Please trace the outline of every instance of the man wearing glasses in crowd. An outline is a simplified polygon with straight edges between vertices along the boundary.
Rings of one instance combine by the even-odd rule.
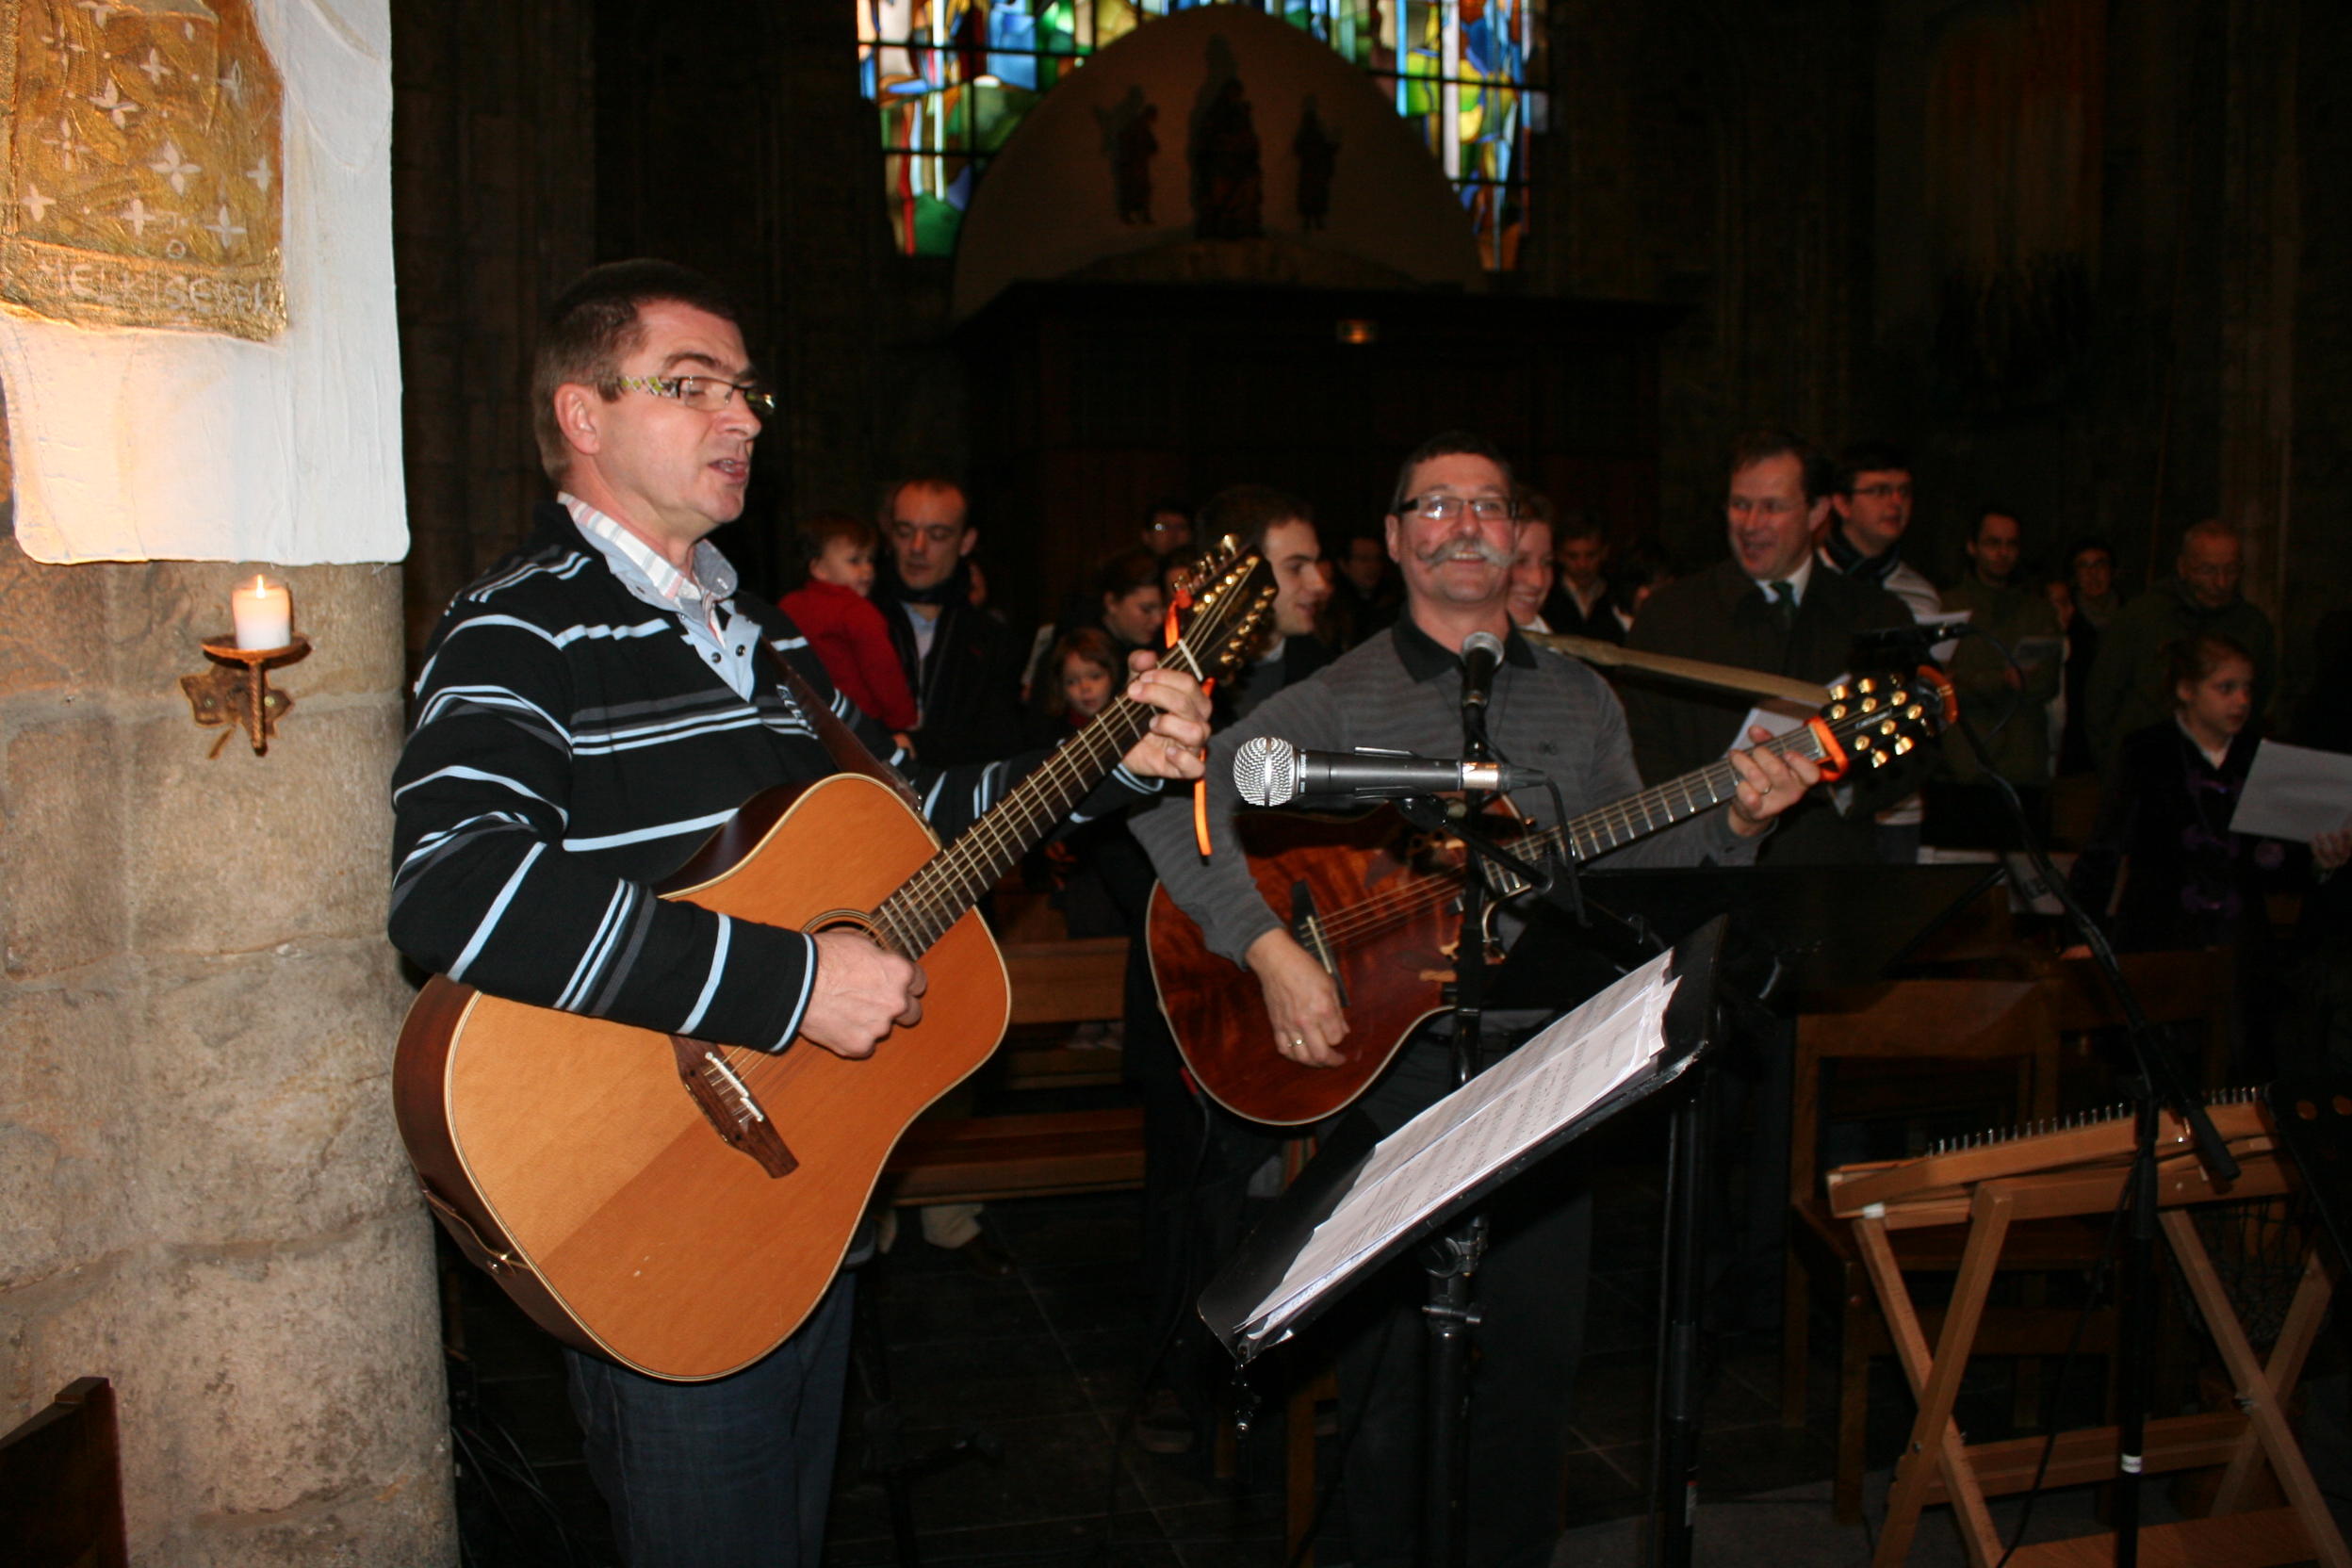
[[[1462,644],[1478,630],[1502,638],[1507,655],[1492,684],[1491,738],[1505,758],[1549,774],[1573,815],[1633,794],[1640,789],[1618,700],[1591,668],[1526,642],[1510,623],[1509,596],[1518,531],[1510,465],[1478,436],[1453,432],[1429,441],[1403,464],[1385,522],[1385,546],[1406,582],[1405,614],[1302,683],[1286,687],[1212,741],[1206,776],[1212,857],[1199,856],[1189,802],[1139,813],[1134,824],[1171,897],[1201,926],[1210,947],[1257,973],[1274,1029],[1264,1046],[1305,1066],[1337,1066],[1345,1050],[1386,1051],[1391,1041],[1352,1039],[1333,980],[1260,895],[1236,836],[1233,760],[1242,742],[1270,735],[1319,751],[1376,745],[1442,758],[1461,755]],[[1506,1189],[1491,1206],[1492,1245],[1475,1287],[1482,1315],[1470,1428],[1469,1558],[1473,1562],[1538,1568],[1551,1560],[1583,1323],[1592,1208],[1571,1162],[1553,1161]],[[1341,1493],[1361,1567],[1416,1562],[1422,1420],[1421,1277],[1408,1267],[1363,1287],[1337,1315],[1343,1429],[1352,1431]],[[1735,804],[1630,845],[1607,859],[1612,867],[1747,863],[1770,823],[1819,777],[1810,763],[1741,751],[1732,760],[1741,780]],[[1452,1089],[1449,1035],[1437,1025],[1420,1030],[1356,1106],[1384,1135]],[[1539,1028],[1545,1016],[1488,1013],[1481,1055],[1490,1060]],[[1519,792],[1512,803],[1538,825],[1557,825],[1548,792]]]
[[[943,839],[970,825],[1046,754],[950,771],[912,764],[873,721],[833,692],[822,665],[782,613],[747,593],[707,535],[742,514],[754,441],[774,400],[756,383],[729,300],[707,278],[668,263],[640,260],[595,268],[557,298],[532,372],[535,435],[557,497],[536,508],[531,541],[455,597],[429,645],[413,727],[394,776],[395,843],[388,935],[423,968],[500,997],[757,1051],[825,1050],[854,1059],[894,1049],[893,1026],[920,1021],[925,982],[920,967],[853,930],[804,932],[720,915],[652,890],[755,793],[837,772],[810,704],[824,704],[907,776]],[[614,1537],[631,1568],[794,1568],[820,1554],[847,1367],[851,1285],[841,1280],[785,1343],[755,1364],[710,1382],[664,1382],[572,1348],[564,1352],[590,1473],[612,1510]],[[1195,682],[1139,655],[1130,694],[1162,710],[1150,734],[1081,809],[1099,816],[1153,798],[1158,778],[1198,776],[1209,707]]]

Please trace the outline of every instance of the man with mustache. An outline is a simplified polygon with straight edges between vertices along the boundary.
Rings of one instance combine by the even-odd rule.
[[[1274,1029],[1265,1047],[1307,1066],[1337,1066],[1352,1042],[1333,981],[1260,895],[1235,835],[1233,759],[1243,741],[1271,735],[1320,751],[1376,745],[1446,758],[1461,753],[1462,644],[1478,630],[1502,638],[1507,655],[1492,684],[1490,729],[1497,751],[1555,779],[1571,814],[1593,808],[1639,791],[1622,711],[1606,683],[1586,666],[1527,643],[1510,624],[1509,596],[1518,530],[1511,467],[1494,447],[1474,435],[1451,432],[1429,441],[1403,463],[1385,524],[1385,545],[1405,579],[1405,614],[1303,683],[1285,688],[1212,742],[1207,772],[1212,857],[1202,863],[1187,802],[1141,813],[1134,823],[1172,898],[1200,924],[1211,947],[1258,974]],[[1571,1162],[1554,1161],[1506,1189],[1491,1207],[1492,1246],[1474,1285],[1482,1315],[1470,1430],[1469,1560],[1521,1568],[1549,1563],[1558,1527],[1574,1380],[1581,1348],[1592,1209]],[[1360,1565],[1417,1561],[1423,1340],[1420,1275],[1409,1263],[1360,1286],[1337,1315],[1343,1429],[1352,1430],[1343,1483],[1348,1524]],[[1731,808],[1693,819],[1609,856],[1611,867],[1747,863],[1772,822],[1819,778],[1811,764],[1755,752],[1733,759],[1742,782]],[[1447,1028],[1420,1031],[1356,1106],[1385,1135],[1453,1087]],[[1490,1014],[1480,1056],[1491,1061],[1541,1025],[1542,1016]],[[1557,824],[1548,792],[1522,792],[1513,804],[1541,826]],[[1391,1042],[1357,1040],[1354,1049],[1384,1049]]]

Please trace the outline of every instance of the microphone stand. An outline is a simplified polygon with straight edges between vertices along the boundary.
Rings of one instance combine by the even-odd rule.
[[[1425,1389],[1426,1443],[1421,1551],[1424,1568],[1467,1568],[1466,1494],[1470,1373],[1469,1332],[1480,1321],[1472,1301],[1471,1282],[1488,1248],[1488,1219],[1483,1210],[1474,1210],[1423,1250],[1427,1287],[1423,1311],[1429,1338]],[[1418,825],[1459,835],[1467,847],[1453,991],[1453,1085],[1458,1089],[1475,1074],[1487,977],[1484,934],[1488,890],[1477,859],[1487,855],[1522,872],[1530,870],[1471,825],[1492,798],[1484,791],[1466,794],[1458,814],[1430,796],[1399,802],[1400,812]],[[1466,691],[1462,706],[1464,760],[1495,761],[1485,721],[1485,704]]]
[[[2236,1181],[2242,1169],[2214,1127],[2202,1100],[2190,1096],[2161,1032],[2150,1021],[2125,978],[2112,945],[2052,864],[2011,783],[1995,768],[1985,745],[1964,712],[1955,726],[2013,819],[2021,846],[2041,880],[2062,903],[2070,923],[2088,948],[2126,1016],[2126,1040],[2140,1080],[2133,1092],[2136,1108],[2134,1154],[2128,1184],[2129,1223],[2123,1266],[2123,1295],[2118,1349],[2118,1462],[2114,1503],[2115,1568],[2137,1568],[2145,1427],[2153,1401],[2157,1236],[2159,1228],[2158,1150],[2161,1112],[2169,1107],[2191,1135],[2198,1160],[2216,1187]],[[1966,626],[1936,629],[1938,642],[1957,632],[1986,635]],[[1910,1462],[1930,1462],[1927,1455],[1912,1455]]]

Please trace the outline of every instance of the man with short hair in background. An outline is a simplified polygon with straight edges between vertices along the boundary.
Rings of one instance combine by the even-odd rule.
[[[1394,624],[1401,607],[1401,592],[1381,540],[1377,534],[1358,530],[1345,539],[1338,562],[1331,603],[1345,650],[1366,641]]]
[[[1191,516],[1184,502],[1170,498],[1164,498],[1150,505],[1139,536],[1140,542],[1156,555],[1165,556],[1190,547],[1195,537]],[[1206,543],[1214,544],[1215,536],[1211,535]]]
[[[1609,585],[1603,574],[1611,551],[1607,530],[1594,515],[1579,507],[1567,506],[1551,518],[1552,556],[1558,578],[1544,605],[1544,619],[1553,632],[1623,644],[1624,629],[1609,604]]]
[[[2229,638],[2248,651],[2255,668],[2253,723],[2259,727],[2272,695],[2277,674],[2275,635],[2269,616],[2241,596],[2242,545],[2234,530],[2211,518],[2185,531],[2173,579],[2125,604],[2101,630],[2099,650],[2086,688],[2087,719],[2095,759],[2102,776],[2111,771],[2124,736],[2170,717],[2175,708],[2164,648],[2175,641],[2207,632]]]
[[[1740,437],[1733,451],[1725,502],[1731,557],[1651,595],[1628,637],[1628,646],[1824,683],[1852,671],[1854,633],[1912,624],[1905,603],[1879,585],[1825,568],[1813,553],[1813,530],[1829,515],[1832,504],[1811,447],[1787,431],[1759,431]],[[1754,698],[1620,673],[1629,731],[1643,779],[1654,785],[1715,761],[1740,740],[1740,721]],[[1914,768],[1894,768],[1854,780],[1851,806],[1842,812],[1829,791],[1817,791],[1784,818],[1758,856],[1762,864],[1867,863],[1882,858],[1872,811],[1908,795],[1919,781]]]
[[[1949,670],[1964,713],[1988,751],[1994,770],[2017,788],[2039,831],[2051,772],[2047,706],[2061,691],[2064,642],[2056,612],[2044,592],[2017,581],[2022,547],[2021,525],[2013,508],[1999,505],[1982,506],[1966,547],[1970,572],[1943,600],[1950,609],[1968,611],[1971,625],[1984,635],[1962,638]],[[2003,803],[1986,781],[1967,739],[1955,730],[1946,735],[1944,748],[1953,777],[1931,787],[1933,842],[1984,849],[2015,847],[2015,828]]]
[[[1021,653],[1003,622],[972,606],[967,561],[978,542],[962,489],[951,480],[924,477],[900,482],[886,493],[879,524],[890,555],[890,568],[875,584],[873,600],[883,612],[920,714],[912,738],[923,760],[943,767],[993,760],[1012,754],[1021,743],[1017,696]]]
[[[1847,446],[1836,465],[1830,498],[1831,512],[1817,555],[1821,564],[1855,580],[1876,583],[1904,602],[1915,620],[1938,613],[1943,607],[1934,583],[1901,557],[1901,545],[1915,513],[1915,484],[1908,457],[1887,443],[1868,441]],[[1881,856],[1891,864],[1916,863],[1925,816],[1922,796],[1916,792],[1876,813]]]
[[[1844,576],[1881,586],[1907,604],[1916,618],[1937,613],[1943,607],[1933,582],[1902,558],[1901,546],[1915,513],[1915,484],[1908,457],[1889,444],[1859,441],[1842,450],[1837,464],[1830,496],[1831,518],[1819,552],[1821,560]]]

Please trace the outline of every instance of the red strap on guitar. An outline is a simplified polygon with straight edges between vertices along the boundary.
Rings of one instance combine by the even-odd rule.
[[[1202,859],[1208,859],[1212,853],[1206,801],[1206,774],[1193,785],[1193,815],[1198,851]],[[1178,612],[1191,606],[1193,600],[1189,589],[1179,587],[1167,612],[1164,640],[1171,649],[1179,641]],[[1200,683],[1204,696],[1213,693],[1216,682],[1213,678]],[[1207,753],[1204,747],[1201,755],[1205,758]]]

